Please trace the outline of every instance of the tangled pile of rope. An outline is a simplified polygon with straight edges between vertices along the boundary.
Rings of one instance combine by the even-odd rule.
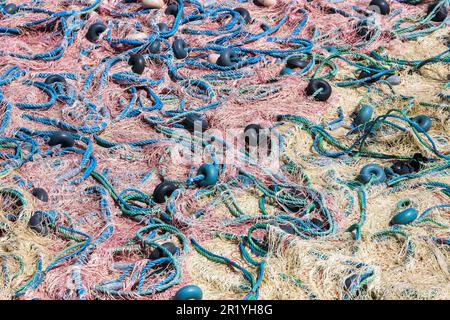
[[[286,241],[329,241],[344,234],[351,234],[355,260],[343,262],[353,270],[343,278],[341,299],[360,298],[378,272],[373,265],[357,261],[358,245],[364,238],[367,215],[376,214],[367,209],[369,198],[383,187],[385,196],[416,188],[434,194],[439,201],[420,211],[416,199],[400,198],[384,226],[370,237],[375,242],[389,237],[406,239],[407,256],[414,256],[415,246],[410,226],[433,225],[418,236],[446,250],[450,242],[449,222],[434,213],[448,212],[450,192],[449,78],[439,78],[440,92],[427,101],[397,92],[396,87],[403,81],[400,74],[420,75],[428,67],[450,63],[450,37],[441,39],[446,50],[422,60],[408,60],[388,52],[390,43],[404,45],[448,28],[448,0],[425,3],[415,0],[384,1],[286,0],[163,1],[159,0],[72,0],[0,1],[0,222],[1,294],[3,298],[102,299],[126,298],[161,299],[202,299],[203,292],[186,271],[186,256],[194,250],[214,263],[226,265],[241,273],[243,281],[235,291],[245,299],[259,299],[268,259],[274,255],[273,231],[277,234],[277,245],[284,246]],[[216,238],[233,242],[240,254],[239,262],[210,250],[203,244]],[[351,113],[336,105],[338,97],[356,88],[362,97]],[[310,299],[320,297],[295,277],[281,272],[279,278],[307,290]],[[240,199],[243,193],[258,198],[258,208],[248,210]],[[293,141],[298,133],[311,144],[303,151]],[[326,261],[327,253],[312,249],[308,254]],[[348,166],[344,173],[332,166]],[[316,182],[318,172],[326,187]],[[225,206],[227,214],[217,214]]]

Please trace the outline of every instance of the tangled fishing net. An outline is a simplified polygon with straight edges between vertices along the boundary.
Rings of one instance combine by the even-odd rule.
[[[290,299],[450,299],[450,77],[449,1],[403,0],[257,0],[177,0],[61,0],[1,1],[0,6],[0,293],[1,299]]]

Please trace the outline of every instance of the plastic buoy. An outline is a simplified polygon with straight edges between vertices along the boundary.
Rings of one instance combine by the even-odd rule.
[[[142,0],[142,6],[147,9],[159,9],[163,8],[164,4],[164,1],[162,0]]]
[[[329,83],[323,79],[312,79],[309,83],[306,89],[306,93],[309,97],[310,96],[314,95],[314,99],[320,101],[326,101],[331,96],[332,90],[332,89]],[[318,93],[316,93],[320,90],[322,90]]]
[[[163,257],[167,257],[167,255],[162,249],[158,248],[157,248],[153,250],[149,256],[150,261],[151,260],[155,260]],[[177,251],[177,247],[171,242],[165,242],[167,243],[163,243],[161,246],[168,250],[172,255],[176,254]]]
[[[170,197],[173,192],[177,189],[177,187],[174,183],[166,181],[160,183],[155,189],[153,193],[153,198],[156,203],[164,203],[168,197]]]
[[[55,83],[66,83],[66,82],[65,78],[59,75],[51,75],[46,78],[44,82],[51,85]]]
[[[235,52],[230,49],[224,49],[220,54],[218,61],[217,59],[217,64],[220,66],[231,66],[235,64],[236,63],[232,61],[236,56]]]
[[[388,3],[384,0],[372,0],[369,5],[369,9],[371,9],[376,12],[381,14],[382,15],[388,15],[390,12],[390,7]]]
[[[272,7],[278,2],[275,0],[257,0],[257,3],[261,5],[261,6],[268,7]]]
[[[187,130],[192,133],[199,132],[203,132],[207,130],[208,128],[208,122],[205,117],[198,113],[192,113],[187,115],[185,119],[181,122],[186,129]]]
[[[144,56],[141,54],[135,54],[131,55],[128,61],[128,63],[132,68],[133,73],[142,74],[145,69],[145,65],[146,67]]]
[[[40,234],[44,236],[48,235],[49,229],[47,220],[43,214],[39,213],[34,213],[31,217],[28,223],[28,225],[31,229]]]
[[[361,107],[362,108],[358,111],[357,115],[354,120],[354,124],[358,126],[366,123],[369,122],[373,114],[373,107],[369,105],[365,105]]]
[[[408,208],[398,213],[391,219],[390,224],[391,225],[404,225],[408,224],[412,222],[417,218],[418,214],[418,213],[417,209],[413,208]]]
[[[195,285],[187,285],[178,290],[174,297],[174,300],[202,300],[203,296],[203,292],[202,292],[201,288]]]
[[[176,4],[172,4],[170,5],[166,8],[165,13],[167,15],[177,16],[178,12],[178,5]]]
[[[417,116],[410,119],[417,124],[423,131],[428,132],[432,125],[432,119],[429,117],[425,115],[421,115]]]
[[[249,24],[251,20],[251,16],[248,10],[244,8],[237,8],[233,10],[237,12],[238,12],[243,19],[244,19],[245,23]]]
[[[401,83],[401,79],[399,75],[392,75],[387,78],[386,79],[387,82],[392,85],[399,85]]]
[[[199,187],[205,187],[212,186],[216,184],[218,180],[218,169],[215,165],[211,164],[203,164],[199,169],[197,173],[199,175],[203,175],[204,179],[198,182]]]
[[[220,56],[219,54],[213,53],[211,54],[209,54],[207,59],[208,61],[209,62],[213,64],[217,64],[218,60]]]
[[[356,31],[357,35],[361,37],[366,40],[368,40],[374,35],[374,31],[373,30],[369,28],[369,24],[368,24],[367,20],[360,20],[356,25]]]
[[[36,198],[44,202],[48,202],[49,198],[48,199],[48,195],[45,189],[41,188],[33,188],[31,192],[32,195]]]
[[[185,41],[181,39],[177,39],[173,42],[172,47],[173,51],[176,58],[179,59],[183,59],[187,57],[188,56],[187,45]]]
[[[8,4],[3,7],[3,11],[8,14],[11,15],[12,15],[18,12],[18,8],[16,4],[11,3],[9,4]]]
[[[89,28],[87,32],[86,37],[89,41],[94,43],[97,42],[100,36],[107,28],[103,23],[93,23]]]
[[[51,135],[49,140],[48,143],[49,146],[55,146],[60,145],[62,148],[73,147],[75,142],[72,136],[69,132],[61,131],[55,133]]]
[[[427,15],[428,17],[439,4],[441,5],[439,7],[432,16],[431,20],[435,22],[442,22],[446,19],[448,14],[448,10],[445,3],[444,3],[434,2],[436,3],[429,4],[427,10]]]
[[[362,168],[358,177],[358,180],[364,184],[368,184],[371,180],[373,184],[377,184],[382,183],[385,181],[386,177],[385,173],[382,167],[376,164],[368,164]]]

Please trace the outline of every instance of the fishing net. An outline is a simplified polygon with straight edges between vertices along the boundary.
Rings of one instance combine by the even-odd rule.
[[[174,1],[82,0],[38,1],[0,0],[0,299],[180,299],[185,298],[226,299],[450,299],[450,178],[450,64],[449,1],[378,0]]]

